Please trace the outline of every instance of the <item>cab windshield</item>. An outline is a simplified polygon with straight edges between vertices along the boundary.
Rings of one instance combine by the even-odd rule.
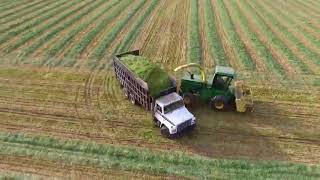
[[[183,100],[178,100],[180,101],[177,101],[168,105],[164,107],[164,113],[166,114],[171,112],[179,108],[184,106]]]
[[[230,86],[232,79],[232,77],[228,76],[226,76],[216,75],[213,81],[212,86],[217,89],[221,90],[225,90]]]

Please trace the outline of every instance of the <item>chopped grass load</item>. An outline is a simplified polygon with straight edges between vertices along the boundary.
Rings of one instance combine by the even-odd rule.
[[[122,62],[135,74],[140,78],[145,81],[148,85],[149,91],[151,95],[152,96],[156,96],[160,94],[163,90],[170,88],[171,84],[171,81],[169,75],[158,65],[151,62],[148,58],[140,56],[128,55],[121,58]]]

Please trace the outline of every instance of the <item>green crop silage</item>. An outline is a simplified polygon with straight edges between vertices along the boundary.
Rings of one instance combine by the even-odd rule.
[[[158,65],[151,62],[148,58],[141,56],[128,55],[123,57],[122,56],[121,60],[131,71],[148,84],[149,91],[151,95],[151,96],[155,96],[159,95],[161,91],[168,89],[171,85],[171,81],[169,75]]]

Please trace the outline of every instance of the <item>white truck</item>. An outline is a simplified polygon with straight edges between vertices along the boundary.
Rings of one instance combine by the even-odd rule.
[[[161,128],[161,134],[167,138],[172,137],[177,134],[187,129],[193,129],[196,124],[196,119],[193,114],[190,113],[185,106],[182,97],[176,93],[176,84],[175,80],[171,78],[171,87],[163,91],[157,96],[152,96],[149,92],[148,84],[131,71],[125,64],[121,62],[121,57],[129,54],[132,55],[139,56],[139,51],[137,50],[120,54],[113,57],[113,64],[114,70],[116,77],[119,81],[124,93],[129,99],[132,103],[140,105],[146,109],[153,112],[153,117],[154,122],[157,126]]]

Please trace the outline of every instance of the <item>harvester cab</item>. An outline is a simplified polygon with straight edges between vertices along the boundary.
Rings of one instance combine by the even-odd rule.
[[[243,82],[237,82],[233,83],[236,75],[234,69],[230,67],[218,66],[215,67],[215,71],[213,75],[207,76],[201,66],[195,63],[191,63],[189,64],[183,65],[176,68],[175,71],[178,71],[187,68],[196,68],[201,71],[199,76],[199,71],[195,71],[195,73],[187,72],[181,79],[179,87],[179,92],[183,97],[186,105],[192,105],[196,99],[200,99],[202,102],[209,103],[211,108],[218,110],[222,110],[229,106],[236,105],[237,112],[244,112],[253,109],[252,94],[250,89],[245,86]]]
[[[208,81],[210,87],[211,85],[213,89],[214,88],[227,91],[229,88],[231,84],[231,83],[235,77],[235,74],[233,69],[229,67],[217,66],[216,66],[214,75],[210,78],[209,76]]]

